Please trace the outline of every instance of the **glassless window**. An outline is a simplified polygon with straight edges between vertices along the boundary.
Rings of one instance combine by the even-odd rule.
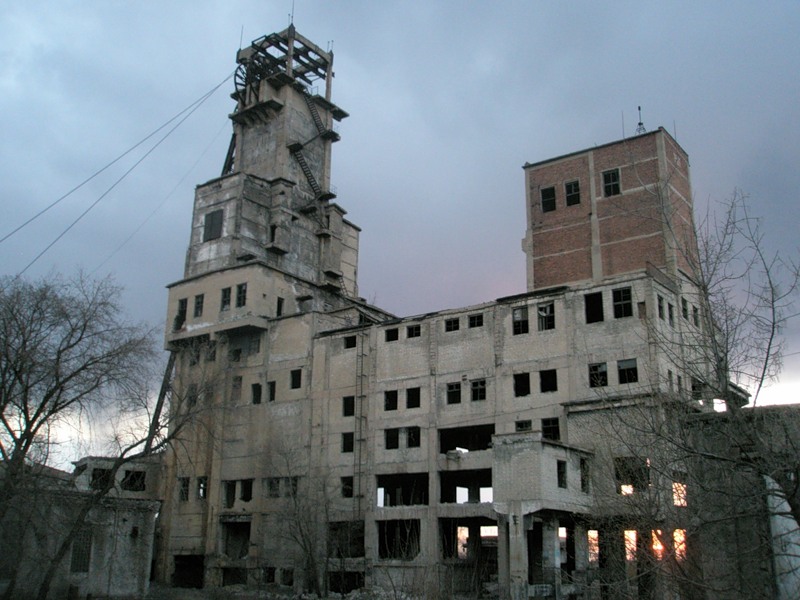
[[[548,212],[555,211],[556,207],[556,202],[555,187],[549,187],[547,188],[542,188],[540,192],[541,196],[541,208],[543,213]]]
[[[608,197],[620,194],[620,176],[619,169],[614,169],[603,172],[603,182],[604,196]]]

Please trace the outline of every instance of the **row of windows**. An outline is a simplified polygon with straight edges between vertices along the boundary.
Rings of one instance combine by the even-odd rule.
[[[630,287],[617,288],[612,290],[612,299],[613,315],[615,319],[624,318],[633,316],[633,304],[632,291]],[[586,323],[604,322],[603,292],[593,292],[584,295],[585,315]]]
[[[670,326],[674,327],[675,323],[675,312],[674,307],[671,303],[667,303],[662,295],[657,295],[657,309],[659,320],[668,320]],[[695,327],[700,327],[699,307],[689,304],[685,298],[681,298],[681,309],[682,317],[685,321],[693,323]]]
[[[188,298],[182,298],[178,300],[178,308],[173,327],[175,331],[182,329],[185,323],[188,312]],[[246,306],[247,297],[247,283],[241,283],[236,286],[235,291],[235,306],[238,308]],[[220,311],[225,311],[230,309],[232,297],[232,287],[226,287],[221,290],[220,305]],[[194,318],[202,317],[205,305],[205,294],[194,295],[193,314]]]
[[[477,379],[470,382],[470,396],[472,401],[481,401],[486,400],[486,379]],[[446,385],[446,400],[447,404],[457,404],[461,403],[462,396],[461,391],[461,382],[451,382]]]
[[[178,500],[182,502],[190,500],[191,480],[189,477],[179,477],[177,489],[178,495]],[[208,490],[208,478],[205,476],[201,476],[196,478],[195,494],[195,498],[199,500],[204,500],[207,498]]]
[[[617,375],[619,384],[629,384],[638,382],[638,368],[636,359],[624,359],[617,362]],[[609,385],[607,363],[603,362],[601,363],[592,363],[588,365],[589,380],[589,384],[591,388],[605,387]]]
[[[621,186],[620,173],[619,169],[612,169],[602,172],[603,190],[603,197],[609,197],[621,194]],[[556,187],[554,186],[540,188],[541,212],[552,212],[556,210]],[[565,205],[570,206],[579,205],[581,200],[580,191],[580,184],[579,180],[565,182],[564,189]]]
[[[579,461],[579,466],[580,488],[581,492],[586,493],[590,493],[590,485],[591,477],[589,460],[582,457]],[[556,460],[556,478],[558,488],[565,489],[569,489],[568,480],[567,462],[564,460]]]

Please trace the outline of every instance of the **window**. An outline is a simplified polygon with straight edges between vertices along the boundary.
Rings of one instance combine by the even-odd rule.
[[[420,396],[421,396],[419,387],[414,387],[406,389],[406,408],[410,409],[413,408],[420,408]]]
[[[347,498],[353,498],[354,494],[354,476],[342,476],[341,479],[341,493],[342,497]]]
[[[295,369],[290,371],[290,385],[291,389],[299,389],[302,385],[302,369]]]
[[[621,384],[637,383],[638,379],[638,372],[636,359],[626,359],[617,362],[619,382]]]
[[[411,338],[420,337],[421,333],[421,327],[418,323],[414,325],[407,326],[407,338]]]
[[[682,561],[686,559],[686,529],[675,529],[673,532],[673,547],[675,559],[678,561]]]
[[[593,293],[585,294],[584,298],[585,300],[585,311],[586,323],[602,322],[604,320],[602,296],[602,292],[597,292]]]
[[[276,381],[267,381],[267,396],[268,402],[274,402],[276,399]]]
[[[229,348],[229,362],[240,362],[242,355],[242,348]]]
[[[532,420],[519,420],[515,422],[515,431],[520,432],[526,432],[532,430]]]
[[[87,526],[82,526],[76,534],[72,542],[71,551],[70,573],[88,573],[90,565],[92,542],[92,529]]]
[[[342,416],[347,417],[354,416],[355,408],[355,396],[346,396],[342,398]]]
[[[608,197],[620,194],[620,176],[619,169],[614,169],[603,172],[603,184],[604,196]]]
[[[541,420],[541,428],[542,438],[553,441],[560,441],[560,423],[558,417],[554,418],[545,418]]]
[[[352,453],[354,450],[354,432],[346,432],[342,433],[341,440],[341,449],[342,453]]]
[[[670,326],[674,328],[674,308],[673,306],[670,302],[668,305],[668,321]]]
[[[289,497],[296,497],[298,491],[299,477],[295,476],[296,477],[287,477],[283,478],[284,492],[284,496]]]
[[[197,478],[197,492],[196,490],[197,499],[203,500],[207,498],[208,488],[208,479],[205,475]]]
[[[231,304],[231,289],[232,288],[228,287],[221,290],[221,294],[220,311],[224,311],[229,309]]]
[[[693,400],[702,400],[704,394],[704,390],[705,386],[703,382],[697,378],[691,377],[691,396]]]
[[[111,477],[112,473],[110,469],[98,468],[94,468],[91,474],[90,487],[94,490],[101,490],[112,485]]]
[[[657,300],[658,316],[660,320],[664,320],[665,316],[664,315],[664,299],[661,295],[657,295]]]
[[[200,295],[195,295],[194,300],[194,306],[193,317],[197,318],[201,317],[203,313],[204,303],[204,294],[198,294]]]
[[[247,283],[242,283],[237,285],[236,290],[236,306],[237,308],[246,306],[247,292]]]
[[[277,477],[271,477],[266,479],[267,487],[267,493],[268,497],[275,498],[280,497],[280,484],[281,478]]]
[[[421,439],[421,432],[420,427],[416,426],[406,427],[406,442],[408,448],[416,447],[420,447]]]
[[[486,379],[479,379],[471,381],[471,401],[481,401],[486,400]]]
[[[681,298],[681,307],[682,315],[683,319],[688,321],[689,317],[688,303],[686,299],[685,298]]]
[[[541,304],[537,306],[538,324],[538,331],[552,330],[555,329],[555,324],[554,303],[550,301],[549,303]]]
[[[558,460],[556,462],[557,484],[559,488],[566,489],[567,487],[567,465],[566,461]]]
[[[672,489],[673,505],[677,507],[684,507],[688,506],[687,499],[686,473],[675,472],[673,475],[674,480],[672,484]]]
[[[356,336],[347,336],[343,338],[344,348],[347,349],[355,348],[357,343],[357,339]]]
[[[294,586],[294,580],[293,576],[294,570],[293,568],[282,568],[280,572],[281,576],[280,581],[281,585],[286,586]]]
[[[618,457],[614,459],[615,471],[615,475],[617,486],[617,493],[624,495],[630,495],[636,492],[642,491],[649,486],[649,467],[647,459],[638,457]]]
[[[145,491],[146,475],[145,471],[135,470],[125,470],[123,478],[120,484],[121,489],[128,491]]]
[[[591,388],[600,387],[606,387],[608,383],[607,363],[594,363],[589,365],[589,384]]]
[[[251,394],[252,404],[256,405],[261,404],[262,398],[262,387],[260,383],[255,383],[251,385]]]
[[[483,314],[479,314],[469,315],[468,320],[468,324],[469,328],[475,328],[482,327],[484,323]]]
[[[231,389],[231,402],[237,402],[241,399],[242,378],[241,376],[236,376],[232,378]]]
[[[178,307],[176,315],[174,321],[173,330],[177,331],[183,328],[186,320],[187,314],[188,299],[184,298],[178,300]]]
[[[261,333],[254,333],[249,336],[248,341],[248,355],[256,355],[260,353],[260,349]]]
[[[517,373],[513,375],[514,379],[514,393],[516,397],[521,397],[530,395],[530,378],[529,373]]]
[[[190,477],[178,477],[178,501],[184,502],[189,500],[190,482]]]
[[[699,327],[699,311],[698,307],[694,306],[692,308],[693,322],[695,326],[695,327]]]
[[[391,342],[399,340],[399,328],[393,328],[385,330],[385,342]]]
[[[264,579],[265,583],[276,583],[276,567],[264,567]]]
[[[447,404],[457,404],[461,402],[461,386],[460,382],[455,382],[453,383],[448,383],[446,387],[446,394]]]
[[[245,502],[249,502],[252,498],[253,484],[254,479],[245,479],[240,481],[240,500]]]
[[[580,190],[579,181],[575,180],[577,181],[566,182],[565,187],[566,205],[571,206],[580,204]]]
[[[398,390],[389,390],[384,392],[384,411],[393,411],[397,410],[398,406]]]
[[[204,218],[204,225],[203,242],[204,242],[220,238],[222,234],[223,214],[223,209],[212,211],[206,214]]]
[[[632,296],[630,287],[625,287],[612,290],[612,298],[613,302],[614,318],[623,318],[632,316]]]
[[[591,485],[591,480],[590,463],[587,458],[580,458],[579,462],[580,476],[580,485],[582,493],[590,493]]]
[[[514,308],[512,312],[512,331],[513,335],[526,334],[529,332],[527,307]]]
[[[541,198],[541,208],[543,213],[555,211],[556,209],[556,200],[555,187],[549,187],[545,188],[542,188],[540,192]]]
[[[554,368],[549,370],[542,370],[539,372],[540,378],[540,392],[543,393],[554,392],[558,390],[557,381],[557,372]]]
[[[224,493],[224,504],[225,508],[231,508],[234,506],[236,497],[236,483],[235,479],[230,481],[224,481],[222,482]]]
[[[459,318],[445,319],[445,331],[448,332],[458,331],[460,327],[460,323]]]
[[[400,428],[391,428],[384,431],[385,435],[385,447],[387,450],[399,448],[399,436]]]
[[[284,298],[280,297],[276,297],[276,317],[279,317],[283,315],[284,307]]]

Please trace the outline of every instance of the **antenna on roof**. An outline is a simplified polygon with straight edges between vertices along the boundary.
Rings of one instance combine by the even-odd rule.
[[[636,130],[636,134],[641,134],[646,133],[646,129],[643,124],[642,120],[641,111],[641,106],[638,106],[639,121]]]
[[[295,8],[295,4],[294,0],[292,0],[292,6],[290,16],[289,14],[290,25],[293,25],[294,15]]]

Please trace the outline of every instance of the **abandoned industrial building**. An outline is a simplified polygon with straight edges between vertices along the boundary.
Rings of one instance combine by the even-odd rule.
[[[664,128],[524,166],[527,226],[521,246],[527,258],[527,292],[473,306],[402,318],[368,304],[358,294],[359,228],[347,219],[330,186],[330,152],[339,135],[333,124],[349,115],[332,101],[332,56],[290,28],[261,38],[238,53],[232,142],[220,177],[197,186],[184,278],[169,285],[166,345],[176,356],[171,409],[196,415],[166,459],[157,576],[175,585],[211,587],[239,584],[343,592],[362,587],[383,587],[435,598],[461,592],[488,592],[503,598],[702,597],[685,572],[701,573],[727,559],[719,548],[708,565],[691,511],[695,495],[684,459],[661,449],[653,431],[642,426],[655,415],[668,420],[675,403],[686,414],[715,414],[704,383],[712,372],[702,352],[706,308],[695,279],[696,251],[688,156]],[[767,550],[730,568],[752,568],[753,584],[770,591],[775,577]],[[747,402],[746,393],[732,385],[727,401],[733,410]],[[729,590],[711,597],[759,597]]]

